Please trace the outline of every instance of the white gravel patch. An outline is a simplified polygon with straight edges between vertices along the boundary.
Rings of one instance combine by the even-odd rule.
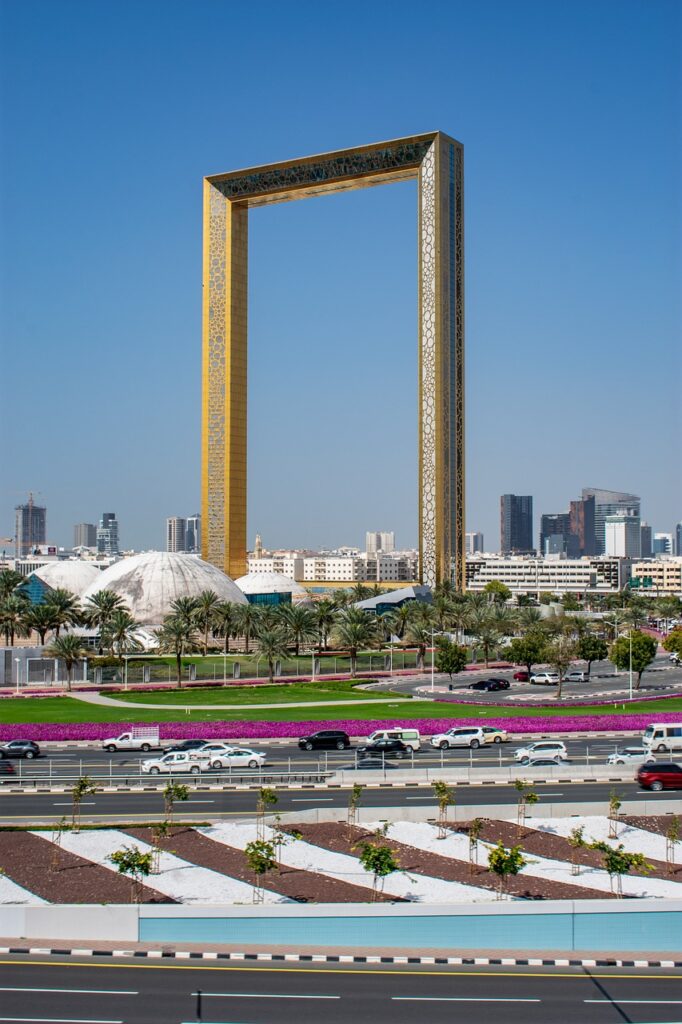
[[[0,905],[9,904],[34,905],[47,905],[47,901],[26,889],[13,881],[5,875],[0,874]]]
[[[148,885],[163,894],[181,903],[222,904],[243,904],[253,902],[253,887],[249,884],[203,867],[195,865],[167,852],[162,852],[160,858],[160,869],[158,874],[150,874],[146,881]],[[136,846],[144,853],[153,849],[150,845],[121,831],[114,829],[85,830],[79,833],[65,832],[62,836],[61,845],[64,849],[113,871],[118,872],[110,860],[111,854],[125,846]],[[264,903],[292,902],[287,898],[265,890]],[[39,833],[44,838],[46,833]]]
[[[609,838],[609,821],[606,815],[601,816],[578,816],[566,818],[526,818],[526,825],[539,831],[552,833],[567,838],[573,829],[583,827],[585,841],[605,841],[614,846],[622,844],[627,852],[644,854],[644,856],[665,862],[665,837],[624,823],[619,823],[617,839]]]
[[[450,903],[494,901],[497,894],[490,890],[451,881],[398,871],[386,878],[383,890],[386,894],[415,902],[432,903]],[[354,885],[371,889],[373,884],[372,875],[364,869],[357,858],[345,854],[329,851],[301,840],[290,839],[281,849],[281,862],[288,866],[329,876]],[[256,823],[221,822],[213,826],[199,828],[195,830],[218,842],[242,849],[257,837]],[[273,838],[274,830],[266,827],[266,837]]]

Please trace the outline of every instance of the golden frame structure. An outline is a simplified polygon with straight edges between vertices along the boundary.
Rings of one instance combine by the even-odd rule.
[[[234,578],[246,573],[247,433],[247,287],[248,208],[415,178],[418,183],[418,310],[419,528],[420,582],[433,586],[448,579],[463,591],[465,583],[464,538],[464,284],[463,146],[440,131],[351,149],[211,176],[204,179],[203,328],[202,387],[202,556]]]

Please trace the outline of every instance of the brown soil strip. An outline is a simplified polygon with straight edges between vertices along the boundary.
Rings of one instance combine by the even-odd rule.
[[[55,904],[108,903],[131,903],[131,881],[114,870],[110,870],[57,847],[54,843],[25,831],[0,832],[0,869],[12,880],[43,899]],[[175,901],[147,886],[142,886],[140,900],[144,903],[174,903]]]
[[[279,871],[268,872],[264,879],[264,888],[300,902],[349,903],[365,903],[371,900],[371,890],[317,873],[282,865]],[[243,851],[216,841],[190,828],[178,826],[172,829],[171,835],[161,841],[161,848],[195,864],[238,879],[249,884],[254,884],[254,876]],[[128,834],[147,843],[152,843],[152,832],[148,827],[124,829]],[[391,896],[383,896],[384,901],[391,901]]]
[[[520,828],[514,823],[499,820],[483,819],[483,827],[480,838],[487,842],[495,843],[500,840],[507,846],[520,845],[524,851],[530,855],[536,854],[543,857],[571,862],[572,856],[576,864],[603,869],[603,856],[600,852],[583,848],[574,851],[567,839],[552,833],[540,831],[524,826]],[[646,872],[633,870],[631,874],[677,881],[682,881],[682,866],[674,867],[670,873],[663,862],[647,858],[647,863],[651,864],[653,870]],[[462,822],[454,826],[456,830],[466,834],[468,830],[468,823]],[[611,845],[618,846],[619,839],[608,840]],[[584,832],[585,841],[590,842],[589,833]]]
[[[372,841],[388,847],[397,855],[401,869],[411,874],[419,874],[498,891],[498,878],[484,866],[474,866],[473,873],[468,862],[417,849],[383,836],[379,838],[360,827],[353,827],[350,831],[345,823],[331,823],[309,824],[291,825],[290,829],[300,832],[306,841],[332,851],[358,857],[357,845],[364,841]],[[556,899],[582,899],[609,898],[609,894],[581,886],[521,874],[508,879],[506,890],[510,895],[531,900]]]
[[[670,813],[671,814],[646,816],[640,815],[624,815],[620,817],[622,821],[632,826],[665,836],[675,816],[674,814]],[[677,816],[680,824],[681,839],[682,837],[682,802],[680,808],[680,812]]]

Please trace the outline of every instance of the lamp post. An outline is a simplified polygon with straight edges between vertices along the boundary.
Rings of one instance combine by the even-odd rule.
[[[431,690],[433,693],[435,686],[435,658],[434,639],[435,635],[442,635],[444,631],[439,630],[437,631],[432,628],[431,631]]]
[[[20,680],[20,676],[21,658],[14,658],[17,666],[16,673],[16,693],[18,696],[19,690]]]
[[[633,694],[633,678],[632,655],[632,629],[630,629],[629,634],[629,698],[632,702]]]

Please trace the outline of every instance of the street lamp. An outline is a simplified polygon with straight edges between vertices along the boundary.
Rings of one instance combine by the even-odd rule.
[[[443,635],[445,631],[432,629],[431,630],[431,691],[434,692],[435,682],[435,678],[434,674],[435,666],[435,656],[434,639],[435,635]]]
[[[15,660],[17,666],[16,673],[16,690],[17,696],[19,692],[20,676],[21,659],[17,657]]]
[[[632,654],[632,627],[629,632],[629,698],[632,702],[633,694],[633,677]]]

